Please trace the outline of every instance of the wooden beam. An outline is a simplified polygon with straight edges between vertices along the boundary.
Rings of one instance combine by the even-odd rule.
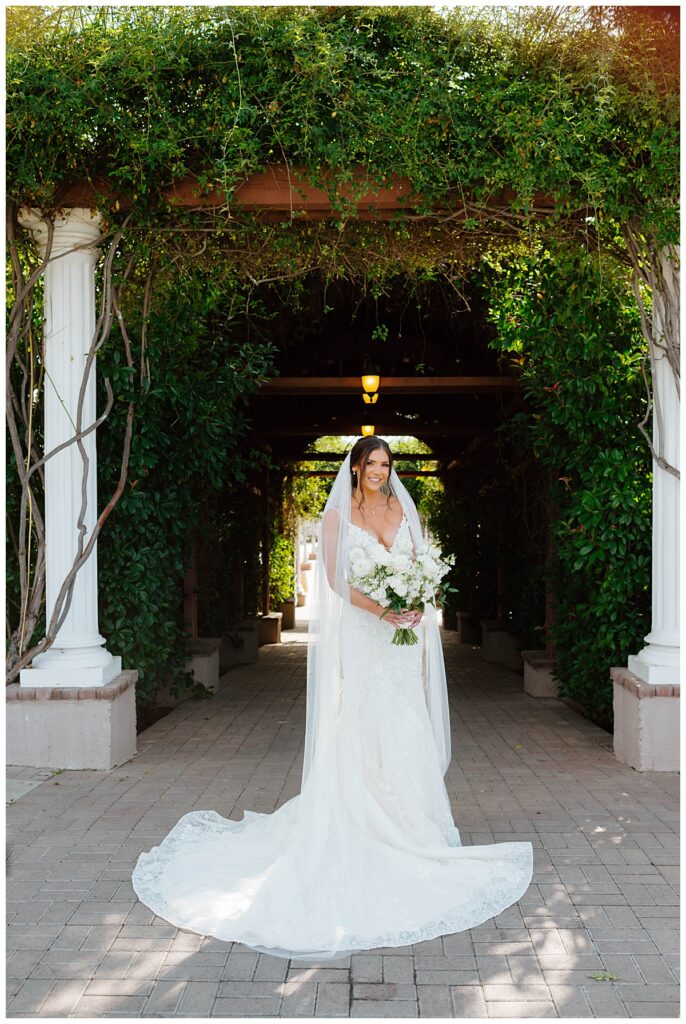
[[[511,391],[518,387],[518,378],[503,376],[439,376],[435,377],[380,377],[379,393],[406,394],[485,393]],[[361,377],[279,377],[271,380],[262,385],[260,395],[313,395],[362,394]]]
[[[353,423],[350,419],[314,424],[310,423],[299,426],[291,423],[254,424],[254,432],[263,441],[268,443],[279,437],[317,438],[323,436],[349,436],[358,437],[361,423],[364,417],[358,416]],[[407,421],[374,422],[376,435],[418,437],[472,438],[476,435],[489,434],[496,428],[478,424],[470,425],[450,423],[442,424],[430,424]],[[375,420],[372,414],[369,419]]]
[[[233,192],[230,203],[246,210],[273,210],[287,212],[314,212],[333,213],[331,199],[327,190],[309,185],[307,168],[276,164],[249,175]],[[408,198],[412,190],[410,180],[393,174],[383,186],[368,190],[355,200],[351,188],[345,184],[335,189],[338,196],[351,202],[358,211],[398,211],[412,206]],[[202,195],[196,178],[191,174],[165,191],[165,195],[173,205],[194,206],[227,205],[225,193],[215,189]],[[354,184],[366,186],[369,181],[368,170],[359,164],[353,171]],[[332,171],[324,172],[324,181],[333,177]]]
[[[275,455],[273,458],[282,462],[298,462],[307,461],[311,462],[336,461],[342,461],[346,458],[347,452],[316,452],[291,456]],[[428,454],[394,453],[394,462],[403,461],[445,461],[446,457],[434,454]]]
[[[272,164],[261,171],[248,174],[229,196],[221,189],[202,187],[196,175],[190,174],[160,191],[173,207],[217,208],[232,217],[244,210],[320,219],[326,217],[339,219],[343,214],[333,209],[329,193],[308,183],[307,167]],[[358,165],[351,170],[356,185],[368,186],[367,191],[351,203],[360,219],[387,219],[399,213],[412,212],[418,204],[417,198],[411,200],[412,186],[410,179],[390,174],[381,185],[371,182],[368,170],[364,165]],[[57,189],[56,202],[65,207],[96,205],[96,190],[106,196],[113,208],[125,210],[132,205],[130,197],[117,185],[98,175],[93,181],[68,182]],[[508,188],[489,197],[488,208],[480,212],[467,211],[464,200],[471,201],[477,208],[481,205],[471,193],[464,194],[461,188],[448,189],[433,211],[449,213],[453,222],[476,216],[486,221],[500,210],[509,210],[516,193]],[[536,212],[551,213],[555,207],[554,199],[544,193],[536,192],[533,197],[533,208]],[[344,184],[336,189],[337,195],[352,200],[351,189]]]
[[[288,475],[297,476],[313,477],[334,478],[338,475],[336,471],[313,470],[303,471],[294,469],[289,471]],[[440,470],[430,471],[426,470],[412,471],[403,471],[401,470],[397,472],[398,477],[416,478],[441,476],[445,475],[446,470]]]

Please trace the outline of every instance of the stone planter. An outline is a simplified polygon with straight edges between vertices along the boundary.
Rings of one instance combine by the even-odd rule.
[[[456,611],[458,638],[459,642],[477,645],[481,644],[481,635],[478,623],[466,612]]]
[[[524,669],[524,691],[534,697],[558,697],[558,681],[553,678],[552,671],[555,659],[542,650],[521,651]]]
[[[281,628],[283,630],[295,629],[295,598],[291,598],[282,603],[280,610],[282,615]]]
[[[506,623],[493,619],[485,619],[481,621],[482,635],[482,654],[485,661],[502,664],[516,671],[522,671],[522,658],[515,638],[509,631]]]
[[[258,620],[258,642],[260,647],[269,644],[279,643],[281,639],[281,628],[282,616],[281,612],[275,612],[265,616],[261,616]]]
[[[229,623],[225,634],[222,639],[219,655],[219,669],[220,675],[234,665],[255,663],[258,658],[258,619],[246,619],[235,623]]]
[[[221,637],[213,638],[197,638],[189,642],[190,656],[184,666],[185,670],[191,673],[195,682],[201,685],[206,689],[216,693],[218,689],[219,679],[219,654],[222,641]],[[166,686],[158,690],[155,703],[158,708],[173,708],[187,700],[191,695],[190,689],[183,689],[178,696],[173,696],[170,686]]]

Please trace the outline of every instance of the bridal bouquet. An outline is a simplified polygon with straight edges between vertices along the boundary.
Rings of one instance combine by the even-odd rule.
[[[410,537],[402,537],[390,552],[380,544],[368,548],[354,547],[349,551],[352,573],[348,580],[349,584],[366,594],[386,609],[381,618],[390,611],[397,612],[413,608],[424,611],[426,604],[436,604],[436,594],[440,596],[455,589],[442,582],[454,563],[455,555],[442,557],[439,549],[433,545],[428,545],[413,558],[413,546]],[[391,642],[396,645],[415,645],[418,641],[417,635],[412,628],[396,628]]]

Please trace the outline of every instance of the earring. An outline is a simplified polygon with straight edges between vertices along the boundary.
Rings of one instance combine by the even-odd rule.
[[[353,488],[357,488],[357,475],[356,471],[352,471],[351,474]]]

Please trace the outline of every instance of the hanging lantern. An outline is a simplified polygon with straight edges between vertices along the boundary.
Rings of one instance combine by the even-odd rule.
[[[361,434],[364,436],[371,436],[375,434],[375,429],[373,425],[362,425],[361,428]]]
[[[373,374],[361,375],[361,382],[363,389],[363,399],[366,404],[374,404],[378,400],[378,396],[377,392],[380,384],[380,376]]]

